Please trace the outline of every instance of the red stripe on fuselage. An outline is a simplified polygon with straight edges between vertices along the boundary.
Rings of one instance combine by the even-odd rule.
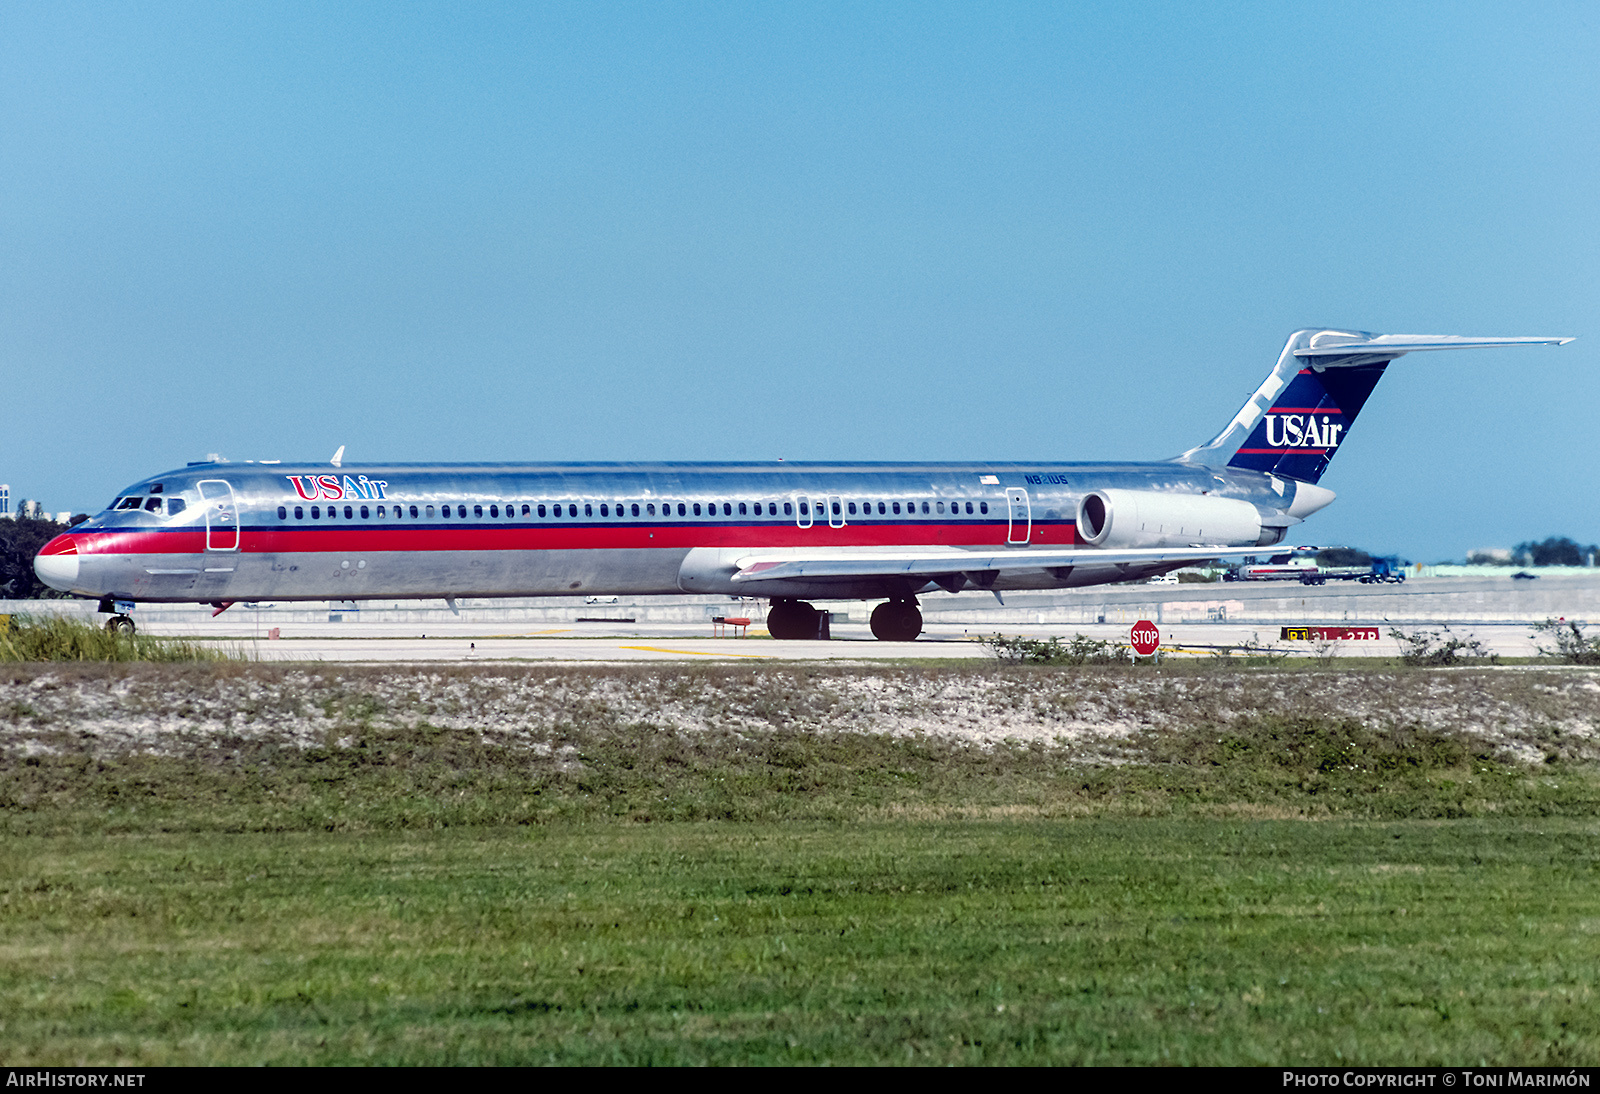
[[[355,552],[500,551],[728,547],[768,548],[817,546],[836,547],[862,546],[905,547],[933,545],[986,547],[1007,545],[1008,529],[1006,523],[909,523],[900,524],[797,527],[792,524],[762,525],[551,525],[503,527],[491,525],[425,526],[352,524],[242,528],[241,546],[244,553],[350,553]],[[177,531],[141,530],[77,533],[81,554],[228,554],[237,552],[206,552],[203,528]],[[1030,545],[1072,545],[1077,541],[1074,521],[1033,523]]]

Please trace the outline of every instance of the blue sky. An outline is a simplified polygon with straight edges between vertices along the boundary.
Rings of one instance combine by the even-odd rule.
[[[1600,11],[1591,4],[590,4],[6,4],[0,13],[0,480],[51,509],[96,510],[129,481],[201,457],[370,460],[673,459],[1147,459],[1172,455],[1215,434],[1267,372],[1290,330],[1322,324],[1383,332],[1579,336],[1567,347],[1416,355],[1393,365],[1323,482],[1341,497],[1300,536],[1439,559],[1557,533],[1600,542],[1595,437],[1600,400]]]

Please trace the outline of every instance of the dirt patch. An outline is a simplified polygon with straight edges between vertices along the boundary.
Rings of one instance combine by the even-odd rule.
[[[224,666],[17,666],[0,678],[0,754],[18,757],[69,749],[105,756],[139,753],[191,755],[225,741],[262,740],[308,748],[340,747],[370,728],[428,728],[479,733],[485,742],[559,752],[570,729],[598,726],[637,727],[690,735],[709,733],[731,740],[775,730],[936,737],[980,746],[1009,741],[1068,753],[1082,762],[1126,762],[1131,738],[1152,731],[1228,726],[1267,716],[1337,718],[1378,730],[1405,726],[1487,742],[1505,759],[1523,764],[1600,758],[1600,685],[1590,672],[1374,671],[1165,673],[1107,669],[828,667],[624,667],[593,669],[485,666],[308,669],[268,665]]]

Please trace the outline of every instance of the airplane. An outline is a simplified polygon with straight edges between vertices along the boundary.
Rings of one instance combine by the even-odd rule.
[[[775,639],[817,638],[826,633],[812,600],[881,600],[871,614],[871,632],[881,640],[911,641],[923,630],[918,596],[980,588],[1002,600],[1005,591],[1067,588],[1142,579],[1201,561],[1258,553],[1336,498],[1319,482],[1390,361],[1412,352],[1570,342],[1560,337],[1479,338],[1304,329],[1291,334],[1273,370],[1214,440],[1160,462],[718,463],[395,464],[343,466],[343,447],[328,464],[205,461],[143,479],[120,493],[106,510],[50,541],[34,560],[39,579],[57,590],[98,599],[109,629],[131,633],[136,603],[210,603],[219,614],[234,602],[538,596],[726,594],[769,599],[768,630]]]

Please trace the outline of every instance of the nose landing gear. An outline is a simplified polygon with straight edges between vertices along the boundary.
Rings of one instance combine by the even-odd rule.
[[[871,630],[878,640],[907,642],[915,640],[921,632],[923,624],[922,616],[915,600],[901,600],[886,601],[873,610],[870,621]]]
[[[109,599],[100,600],[96,610],[103,613],[111,613],[111,618],[106,621],[105,628],[110,633],[130,636],[134,634],[136,629],[134,622],[128,613],[134,609],[134,602]]]

